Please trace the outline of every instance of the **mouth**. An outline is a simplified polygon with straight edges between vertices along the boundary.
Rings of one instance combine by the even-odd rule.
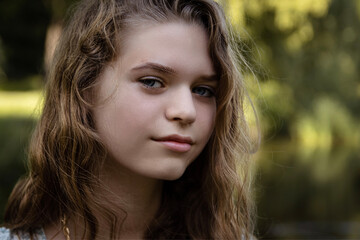
[[[171,151],[178,152],[182,153],[190,151],[191,148],[194,143],[194,141],[189,137],[188,137],[175,134],[174,135],[170,135],[165,137],[157,138],[153,138],[151,139],[161,144]]]

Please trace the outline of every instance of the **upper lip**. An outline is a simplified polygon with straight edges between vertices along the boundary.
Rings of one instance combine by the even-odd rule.
[[[154,138],[155,141],[171,141],[183,143],[187,143],[193,145],[194,143],[192,139],[190,138],[192,137],[183,136],[176,134],[172,134],[174,135],[169,135],[164,137]]]

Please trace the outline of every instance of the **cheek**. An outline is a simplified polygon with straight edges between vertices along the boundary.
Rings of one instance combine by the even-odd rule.
[[[202,132],[209,138],[215,126],[216,112],[216,104],[214,103],[215,104],[205,105],[200,105],[197,110],[197,113],[199,128],[201,128]]]
[[[115,105],[114,109],[117,120],[125,129],[139,127],[138,131],[155,122],[156,116],[159,116],[159,103],[154,101],[146,96],[138,92],[133,89],[125,89],[119,93],[119,97],[115,98]]]
[[[142,143],[143,140],[151,137],[157,129],[163,130],[164,126],[164,123],[160,117],[164,115],[162,110],[163,108],[163,102],[158,99],[160,98],[152,98],[137,89],[129,88],[123,88],[118,93],[111,104],[111,109],[108,113],[107,121],[110,121],[111,128],[108,129],[108,136],[102,136],[112,140],[118,144],[117,149],[120,145],[127,149],[132,149],[132,147]]]

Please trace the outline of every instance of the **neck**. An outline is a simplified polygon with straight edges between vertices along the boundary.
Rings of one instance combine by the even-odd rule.
[[[114,167],[112,164],[104,165],[104,170],[100,177],[102,188],[99,190],[104,197],[113,205],[119,209],[117,216],[124,216],[124,210],[126,213],[126,217],[122,225],[120,238],[142,238],[149,224],[156,214],[161,202],[162,186],[162,181],[138,175],[128,170],[121,167]]]
[[[111,211],[112,214],[118,217],[117,222],[120,226],[116,226],[116,231],[115,236],[122,239],[142,239],[150,223],[155,216],[159,208],[161,202],[162,186],[162,181],[137,175],[130,171],[110,164],[105,164],[100,175],[100,186],[94,191],[99,194],[101,200],[105,199],[107,201],[102,205]],[[68,216],[67,226],[70,231],[70,239],[82,239],[84,230],[83,220],[76,216]],[[95,211],[95,215],[98,220],[98,235],[97,239],[109,239],[111,229],[105,215],[105,211]],[[61,223],[44,227],[46,236],[50,239],[64,239],[64,235],[62,229]]]

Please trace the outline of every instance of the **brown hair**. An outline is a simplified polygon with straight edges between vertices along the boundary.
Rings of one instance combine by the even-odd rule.
[[[110,236],[114,238],[119,220],[112,211],[101,206],[101,199],[94,194],[94,188],[98,183],[98,172],[106,157],[106,151],[94,127],[91,111],[91,92],[105,66],[115,59],[119,55],[121,38],[126,37],[126,31],[143,20],[159,23],[165,23],[169,21],[181,21],[198,24],[205,29],[209,37],[209,51],[219,77],[219,91],[217,95],[217,112],[215,129],[206,147],[194,162],[179,180],[165,182],[162,204],[145,237],[169,239],[182,238],[196,238],[243,239],[250,238],[253,228],[252,214],[253,206],[250,191],[250,181],[248,163],[251,146],[243,109],[245,93],[244,83],[239,70],[241,55],[235,51],[223,12],[220,6],[212,0],[87,0],[80,2],[64,30],[48,75],[45,103],[44,108],[31,142],[29,153],[29,175],[17,183],[9,199],[5,215],[5,225],[11,229],[32,232],[35,228],[59,221],[64,214],[68,216],[76,214],[84,219],[87,239],[94,239],[98,232],[98,221],[94,213],[98,209],[106,213],[112,230]]]

